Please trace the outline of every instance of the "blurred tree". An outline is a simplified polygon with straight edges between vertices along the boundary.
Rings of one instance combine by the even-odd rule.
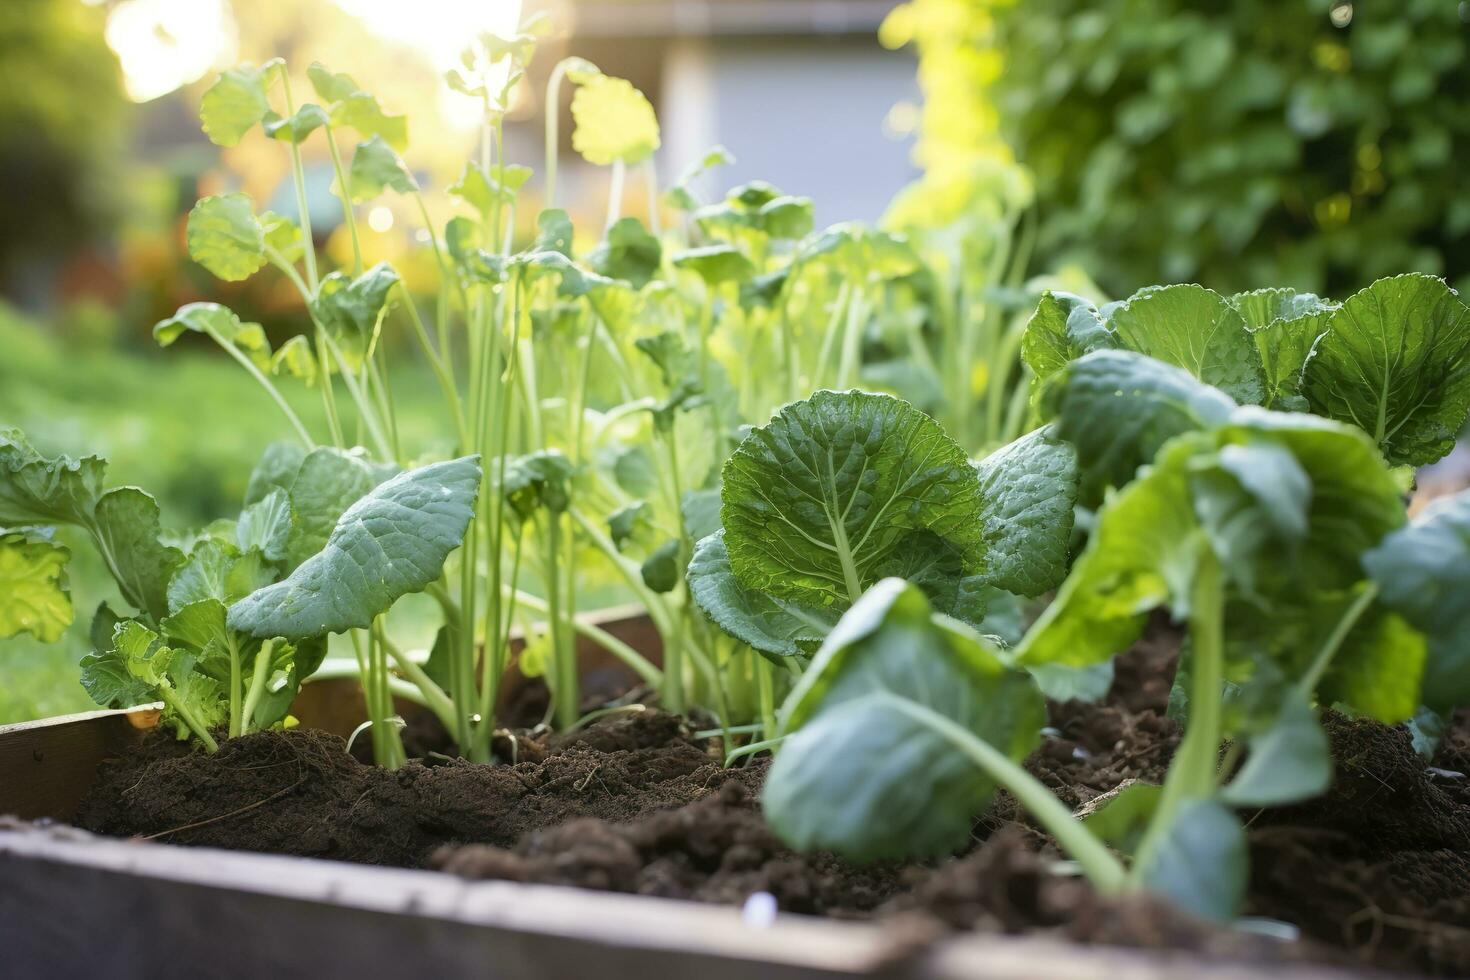
[[[104,11],[73,0],[6,0],[0,4],[0,188],[0,291],[36,301],[34,269],[99,236],[116,216],[114,187],[119,175],[113,166],[121,157],[125,100],[121,93],[117,61],[103,39]]]
[[[1463,289],[1470,284],[1470,188],[1459,174],[1470,145],[1470,65],[1466,49],[1470,4],[1449,0],[1238,0],[1224,4],[1182,0],[915,0],[914,13],[933,8],[954,19],[943,30],[975,47],[966,62],[989,65],[974,91],[993,101],[977,118],[998,110],[1001,129],[1033,172],[1041,215],[1037,257],[1045,267],[1078,260],[1115,296],[1156,281],[1194,280],[1225,291],[1280,283],[1340,295],[1384,275],[1413,270],[1445,275]],[[930,108],[926,141],[965,131],[951,111]],[[921,54],[935,66],[957,56],[921,40]]]

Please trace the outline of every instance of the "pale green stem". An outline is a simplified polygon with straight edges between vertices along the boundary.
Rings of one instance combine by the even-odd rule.
[[[350,236],[354,259],[353,270],[354,277],[362,275],[363,269],[362,257],[350,187],[344,170],[332,126],[329,124],[323,127],[330,155],[336,175],[345,220]]]
[[[612,162],[609,190],[609,194],[605,227],[610,228],[619,219],[625,179],[626,164],[620,159],[616,159]]]
[[[168,686],[158,688],[161,698],[169,709],[181,719],[211,754],[218,751],[218,745],[206,727],[187,704]]]
[[[265,691],[266,684],[270,676],[274,641],[266,640],[256,655],[250,687],[245,699],[243,710],[242,731],[247,733],[255,728],[254,714],[259,702]]]
[[[227,643],[230,662],[229,713],[229,737],[237,737],[242,734],[241,719],[242,676],[240,654],[237,636],[232,630],[227,635]]]
[[[1345,611],[1308,668],[1296,685],[1298,697],[1309,704],[1322,678],[1348,634],[1379,594],[1377,583],[1370,582]]]
[[[236,345],[219,334],[211,332],[211,335],[222,349],[241,365],[264,389],[280,409],[308,450],[314,449],[316,444],[300,419],[276,387]]]

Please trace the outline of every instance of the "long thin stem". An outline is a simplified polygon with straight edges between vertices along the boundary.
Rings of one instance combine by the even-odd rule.
[[[1379,594],[1377,583],[1370,582],[1348,607],[1297,684],[1297,694],[1304,701],[1309,703],[1320,681],[1348,634]]]
[[[407,311],[414,334],[439,384],[455,428],[458,445],[468,452],[469,440],[463,412],[463,406],[454,380],[439,353],[435,351],[415,303],[406,286],[400,283],[404,307]]]
[[[229,737],[237,737],[242,734],[241,721],[242,678],[240,652],[236,633],[229,631],[227,635],[227,643],[230,662],[229,703]]]
[[[298,223],[303,234],[304,253],[303,257],[306,270],[306,281],[311,293],[315,293],[318,282],[314,239],[306,190],[305,180],[299,145],[294,141],[288,141],[288,149],[291,161],[298,211]],[[294,115],[295,109],[291,95],[288,71],[283,68],[281,73],[287,116]]]
[[[243,367],[263,388],[278,406],[308,450],[315,448],[315,443],[305,426],[277,388],[235,344],[219,334],[211,334],[219,346]]]
[[[625,163],[621,159],[617,159],[612,162],[609,189],[609,194],[605,227],[610,228],[620,217],[626,169]]]
[[[1016,799],[1057,841],[1061,848],[1075,860],[1094,887],[1103,894],[1113,894],[1123,890],[1126,880],[1126,872],[1121,862],[1048,788],[1022,766],[951,719],[917,702],[882,693],[894,707],[942,736],[973,762],[993,780],[1011,793]]]
[[[170,687],[164,686],[159,689],[160,695],[166,706],[182,720],[211,754],[218,751],[218,745],[207,728],[187,704]]]
[[[362,254],[350,189],[332,127],[328,124],[323,128],[335,172],[346,225],[348,229],[354,256],[353,271],[354,277],[361,275],[363,270]]]

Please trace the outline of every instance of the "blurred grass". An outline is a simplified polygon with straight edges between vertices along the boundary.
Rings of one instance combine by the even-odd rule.
[[[231,362],[199,343],[165,351],[120,351],[98,344],[67,343],[0,303],[0,426],[18,425],[44,454],[100,455],[109,460],[108,485],[137,484],[160,500],[165,527],[182,530],[237,515],[252,465],[269,443],[292,437],[285,420],[256,383]],[[0,641],[0,724],[95,708],[79,684],[78,659],[87,652],[86,631],[93,611],[104,599],[120,607],[116,590],[84,538],[60,532],[73,551],[70,584],[77,619],[60,643],[45,646],[26,636]],[[393,380],[406,447],[448,447],[448,433],[437,426],[437,395],[431,380],[414,360],[402,358]],[[319,395],[286,379],[281,386],[310,429],[324,433]]]

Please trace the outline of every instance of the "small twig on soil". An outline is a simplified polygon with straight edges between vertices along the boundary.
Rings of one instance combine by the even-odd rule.
[[[138,838],[145,841],[171,835],[226,820],[269,803],[289,793],[303,784],[307,778],[303,776],[290,786],[281,789],[267,797],[236,809],[224,814]]]

